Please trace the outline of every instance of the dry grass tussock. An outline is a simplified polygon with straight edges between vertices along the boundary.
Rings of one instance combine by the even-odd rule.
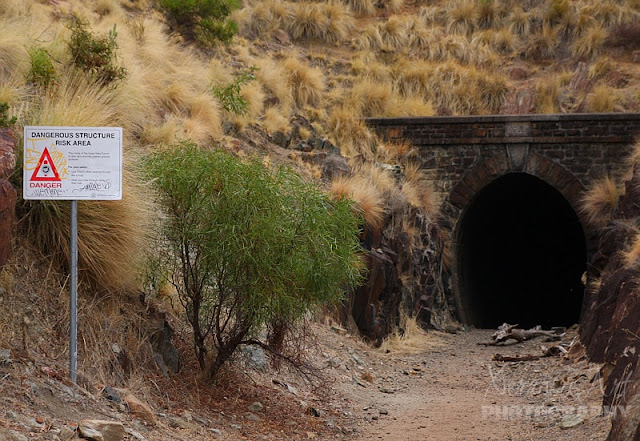
[[[258,2],[234,13],[233,17],[239,24],[242,34],[247,36],[252,33],[261,36],[267,36],[279,29],[285,29],[293,39],[301,41],[310,40],[316,40],[332,44],[341,43],[348,39],[355,26],[355,20],[348,6],[337,1],[325,2],[289,2],[278,0],[271,0],[263,2]]]
[[[590,112],[598,113],[613,112],[615,107],[617,94],[615,90],[603,84],[594,87],[593,91],[588,97],[588,108]]]
[[[288,82],[295,104],[301,109],[307,106],[315,106],[319,104],[325,89],[325,81],[323,73],[321,70],[310,66],[293,55],[282,61],[282,67]]]
[[[363,15],[367,16],[375,14],[377,6],[375,0],[341,0],[350,10],[359,15]]]
[[[557,113],[560,107],[560,94],[562,87],[561,78],[557,75],[552,75],[544,81],[539,82],[537,87],[536,108],[538,113],[546,114]]]
[[[139,175],[134,168],[135,160],[125,161],[123,185],[123,199],[119,201],[79,201],[78,206],[78,252],[79,274],[83,282],[95,289],[116,292],[132,292],[139,287],[139,276],[144,259],[151,220],[157,213],[151,202],[151,198],[140,184],[138,179],[133,177]],[[65,266],[69,259],[69,239],[70,235],[69,214],[69,203],[65,201],[23,201],[19,211],[20,215],[19,226],[24,235],[31,243],[38,244],[41,249],[55,261]]]
[[[373,159],[376,140],[362,120],[353,111],[350,107],[342,106],[338,106],[331,110],[327,123],[328,133],[334,144],[339,145],[343,155],[350,157],[361,155],[366,159]]]
[[[572,52],[576,57],[595,58],[601,53],[602,48],[608,37],[608,31],[600,25],[596,24],[583,32],[582,35],[575,39],[572,45]]]
[[[334,180],[331,184],[331,193],[335,198],[347,197],[353,200],[356,208],[363,218],[366,224],[374,229],[378,229],[383,226],[386,214],[383,195],[373,180],[369,177],[361,175],[356,175],[349,177],[341,177]]]
[[[415,318],[410,318],[403,314],[400,318],[400,326],[393,331],[388,337],[384,339],[378,350],[383,353],[396,355],[401,354],[413,354],[444,347],[450,344],[447,339],[445,334],[432,331],[428,333],[423,330],[417,322]]]
[[[597,227],[602,227],[606,225],[617,205],[620,198],[624,193],[624,189],[617,185],[616,181],[608,176],[594,181],[590,188],[581,201],[581,211],[586,217],[588,222]]]
[[[622,253],[622,259],[624,264],[626,268],[630,269],[632,268],[637,270],[640,266],[640,232],[636,232],[631,241],[629,245]]]

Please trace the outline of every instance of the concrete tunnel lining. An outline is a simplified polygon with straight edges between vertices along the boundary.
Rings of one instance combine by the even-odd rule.
[[[561,193],[541,179],[526,173],[507,173],[485,186],[470,202],[463,212],[457,230],[457,291],[462,321],[480,328],[494,328],[504,322],[515,323],[528,327],[540,324],[544,327],[567,326],[579,322],[584,292],[581,277],[586,269],[587,249],[585,234],[577,214]]]

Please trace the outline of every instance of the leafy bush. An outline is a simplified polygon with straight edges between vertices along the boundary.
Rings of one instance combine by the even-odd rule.
[[[172,29],[179,32],[189,39],[198,41],[207,46],[212,46],[219,42],[229,42],[238,30],[237,24],[232,20],[226,19],[232,10],[238,7],[237,0],[159,0],[159,4],[164,10]]]
[[[256,67],[252,67],[248,70],[243,71],[229,84],[222,87],[213,87],[212,91],[226,111],[239,115],[245,115],[248,111],[248,103],[240,93],[242,86],[256,79],[254,72],[258,69]]]
[[[8,115],[9,104],[6,102],[0,102],[0,128],[8,127],[13,125],[17,121],[17,117],[14,117],[16,116],[10,118]]]
[[[73,16],[68,26],[72,33],[71,38],[68,44],[73,58],[74,64],[85,72],[89,72],[95,75],[96,79],[106,84],[119,80],[123,80],[126,76],[126,68],[117,65],[116,52],[118,46],[116,40],[117,36],[116,25],[111,29],[106,37],[95,37],[87,28],[88,24],[77,17]]]
[[[245,163],[225,152],[200,149],[193,143],[186,142],[178,146],[160,151],[148,158],[148,169],[167,214],[158,250],[160,271],[175,288],[193,330],[194,348],[200,366],[212,378],[240,345],[257,344],[274,349],[255,337],[264,327],[281,328],[283,324],[293,324],[316,305],[334,304],[342,299],[343,289],[361,282],[357,217],[347,199],[332,202],[316,187],[302,181],[300,177],[284,167],[271,172],[258,159]]]
[[[57,77],[56,69],[55,69],[51,55],[44,48],[35,47],[29,48],[29,53],[31,66],[28,75],[27,80],[34,84],[45,88],[51,85],[56,81]]]

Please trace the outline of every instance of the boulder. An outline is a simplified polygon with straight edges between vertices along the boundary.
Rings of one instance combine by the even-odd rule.
[[[5,128],[0,130],[0,179],[7,180],[9,179],[15,169],[16,163],[15,143],[12,131]]]
[[[331,182],[336,178],[342,176],[346,176],[351,172],[351,168],[346,158],[338,154],[331,154],[323,161],[322,166],[322,178],[327,181]]]
[[[119,441],[123,440],[125,431],[123,424],[118,422],[103,420],[82,420],[78,426],[78,433],[83,438],[92,441]]]
[[[503,103],[502,104],[499,113],[507,115],[526,114],[534,113],[536,109],[536,91],[532,88],[527,88],[523,89],[513,89],[508,92]]]
[[[153,411],[147,404],[143,402],[130,392],[123,390],[119,391],[124,395],[123,399],[128,406],[131,411],[131,413],[139,419],[149,424],[156,425],[156,419]]]

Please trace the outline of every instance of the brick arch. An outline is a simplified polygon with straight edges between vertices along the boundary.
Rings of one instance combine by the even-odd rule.
[[[453,187],[443,205],[446,219],[442,222],[443,228],[447,233],[451,266],[444,277],[449,279],[447,296],[449,303],[457,312],[458,317],[464,322],[468,323],[466,309],[463,303],[460,290],[461,283],[458,279],[458,256],[461,224],[467,209],[478,193],[495,180],[510,173],[524,173],[537,177],[558,191],[566,200],[578,217],[585,235],[588,260],[597,246],[597,237],[595,232],[591,231],[580,209],[580,201],[586,189],[582,182],[565,167],[545,156],[530,151],[526,147],[506,149],[495,155],[485,158],[479,162],[460,179]]]
[[[480,190],[497,178],[508,173],[517,172],[522,172],[530,174],[543,180],[561,193],[577,213],[586,231],[587,225],[581,213],[580,206],[580,201],[585,190],[585,186],[568,169],[545,156],[535,153],[528,153],[525,148],[511,148],[502,153],[485,159],[464,175],[460,181],[455,184],[449,195],[447,202],[454,206],[459,217],[453,220],[454,226],[462,215],[465,208]]]

